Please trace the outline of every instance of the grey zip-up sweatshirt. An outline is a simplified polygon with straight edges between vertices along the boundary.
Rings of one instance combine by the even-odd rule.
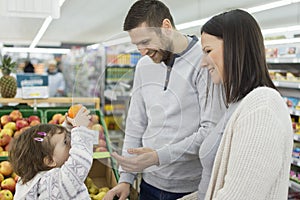
[[[148,147],[157,150],[160,165],[147,168],[143,173],[143,179],[149,184],[163,190],[176,193],[196,191],[200,180],[202,168],[200,163],[198,154],[200,145],[207,135],[209,129],[215,126],[218,121],[225,111],[225,107],[221,97],[220,86],[214,86],[208,78],[208,69],[200,67],[201,53],[202,52],[200,43],[194,38],[190,43],[189,47],[176,58],[170,74],[168,86],[166,90],[164,90],[166,78],[167,67],[164,63],[156,64],[147,56],[142,57],[136,67],[132,96],[127,118],[123,151],[123,156],[129,156],[127,152],[127,148],[144,147]],[[133,184],[135,177],[135,173],[127,173],[120,169],[120,178],[119,182],[127,182]],[[207,87],[209,87],[209,92],[207,96]]]

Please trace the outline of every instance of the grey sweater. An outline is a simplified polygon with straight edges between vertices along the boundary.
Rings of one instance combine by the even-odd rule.
[[[208,78],[208,71],[204,68],[200,68],[201,52],[202,52],[200,42],[193,44],[179,56],[175,60],[171,73],[167,90],[164,90],[167,67],[164,63],[155,64],[148,56],[141,58],[136,68],[132,97],[126,123],[125,138],[123,148],[123,155],[128,156],[127,149],[137,147],[147,147],[157,150],[160,165],[147,168],[143,173],[143,179],[153,186],[166,191],[179,193],[196,191],[201,177],[202,167],[200,163],[198,154],[200,146],[207,134],[209,129],[215,126],[224,112],[225,108],[224,104],[221,100],[219,87],[213,85]],[[127,173],[120,169],[121,176],[119,182],[127,182],[132,184],[136,175],[132,173]],[[207,94],[207,87],[210,87],[208,95]]]

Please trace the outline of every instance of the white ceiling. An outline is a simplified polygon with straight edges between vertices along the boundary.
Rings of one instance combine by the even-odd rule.
[[[78,44],[96,43],[109,40],[123,34],[122,27],[123,21],[129,8],[135,0],[90,0],[86,1],[80,0],[66,0],[61,9],[60,18],[53,20],[43,36],[39,44],[69,43]],[[234,8],[247,8],[267,3],[274,2],[274,0],[183,0],[163,0],[169,7],[177,25],[179,24],[208,17],[223,11]],[[14,45],[24,44],[29,45],[32,41],[45,20],[38,18],[24,18],[0,16],[0,43]],[[300,3],[290,5],[254,14],[263,29],[268,28],[280,27],[290,25],[295,25],[300,24]],[[199,27],[188,30],[183,31],[190,34],[199,34]]]

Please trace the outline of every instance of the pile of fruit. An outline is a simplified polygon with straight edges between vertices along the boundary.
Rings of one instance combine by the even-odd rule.
[[[25,130],[31,127],[41,123],[41,121],[40,117],[36,115],[32,115],[26,118],[25,118],[19,110],[14,110],[9,113],[10,114],[3,115],[1,116],[0,121],[1,124],[0,129],[0,152],[4,151],[8,151],[9,145],[11,138],[16,138]]]
[[[92,200],[102,200],[103,198],[109,190],[109,188],[108,187],[104,187],[98,188],[90,177],[87,177],[85,181],[85,184],[87,188],[89,193]]]
[[[13,169],[9,161],[3,161],[1,162],[0,163],[0,181],[1,185],[0,196],[0,200],[13,200],[13,196],[15,191],[16,183],[18,179],[18,177],[13,170]]]

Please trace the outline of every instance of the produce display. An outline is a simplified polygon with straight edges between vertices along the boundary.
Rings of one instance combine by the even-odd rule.
[[[38,124],[42,123],[61,124],[64,122],[66,112],[70,117],[74,117],[80,108],[77,105],[70,107],[70,109],[53,109],[49,108],[44,111],[40,111],[36,113],[31,110],[17,110],[19,109],[12,110],[0,110],[0,157],[2,161],[0,161],[0,200],[4,199],[8,200],[12,200],[14,195],[15,187],[18,176],[12,170],[10,163],[7,160],[6,162],[9,149],[9,144],[12,139],[17,138],[21,134],[27,129]],[[91,110],[91,116],[90,123],[88,127],[92,130],[96,131],[99,135],[99,140],[98,145],[94,145],[94,152],[108,152],[105,134],[105,130],[101,123],[100,117],[101,117],[100,111],[95,110]],[[88,188],[91,195],[91,199],[97,200],[102,199],[105,194],[109,189],[108,187],[98,187],[94,184],[93,180],[93,176],[87,178],[86,183]],[[112,184],[107,186],[112,187]]]

